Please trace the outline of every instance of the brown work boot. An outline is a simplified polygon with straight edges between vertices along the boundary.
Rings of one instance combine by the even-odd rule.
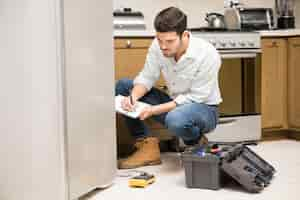
[[[119,160],[118,165],[119,169],[128,169],[135,168],[148,165],[156,165],[161,164],[160,156],[159,141],[157,138],[153,137],[149,137],[141,140],[138,140],[136,145],[137,149],[138,150],[126,159],[122,160]]]
[[[139,149],[142,145],[144,141],[145,138],[140,138],[136,139],[136,140],[134,145],[135,149]]]

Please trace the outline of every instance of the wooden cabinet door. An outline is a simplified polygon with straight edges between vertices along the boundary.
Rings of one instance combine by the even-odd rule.
[[[285,39],[262,39],[262,75],[261,90],[262,97],[261,101],[262,105],[261,109],[262,113],[262,128],[287,128],[287,119],[286,102],[287,96],[286,92],[287,88],[287,82],[286,78],[287,74],[286,68],[287,60],[287,43]]]
[[[289,128],[294,129],[300,130],[300,76],[300,37],[295,37],[297,38],[289,38],[288,41],[288,122]]]
[[[133,79],[141,70],[143,68],[147,53],[149,47],[152,41],[152,39],[115,39],[115,79],[118,80],[122,78],[128,78]]]
[[[129,38],[127,39],[115,39],[115,80],[120,80],[118,79],[125,78],[134,79],[137,74],[141,71],[144,65],[148,50],[153,40],[153,38]],[[156,86],[160,89],[165,90],[165,83],[163,78],[161,74],[161,78],[157,81]]]

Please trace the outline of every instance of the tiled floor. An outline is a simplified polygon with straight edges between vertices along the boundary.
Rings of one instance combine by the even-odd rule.
[[[180,162],[179,155],[175,153],[166,153],[162,155],[163,164],[158,166],[150,166],[137,169],[155,174],[156,178],[156,182],[149,186],[143,189],[139,188],[132,188],[128,187],[128,177],[122,177],[126,175],[133,175],[135,174],[134,170],[119,170],[116,178],[112,186],[106,189],[98,191],[91,195],[85,199],[92,200],[128,199],[133,200],[163,200],[170,199],[174,200],[195,199],[224,200],[251,200],[254,198],[258,200],[284,200],[282,199],[296,200],[300,199],[300,142],[289,140],[282,140],[278,141],[266,142],[261,143],[257,146],[251,146],[252,149],[276,168],[277,172],[271,184],[260,193],[258,194],[251,194],[244,191],[243,188],[236,184],[230,184],[225,187],[217,191],[201,189],[190,189],[185,186],[185,177],[184,170]]]

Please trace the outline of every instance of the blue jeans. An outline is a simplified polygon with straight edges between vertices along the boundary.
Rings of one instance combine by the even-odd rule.
[[[185,144],[195,144],[201,138],[202,134],[207,133],[215,128],[218,120],[218,110],[217,106],[202,104],[204,103],[193,103],[185,104],[177,106],[177,107],[169,112],[158,115],[151,116],[154,120],[160,123],[168,129],[170,133],[178,137],[182,138]],[[127,125],[132,136],[136,138],[142,137],[146,137],[152,134],[149,130],[145,125],[142,120],[136,119],[131,118],[124,116]],[[153,88],[143,96],[139,101],[145,102],[152,105],[156,105],[172,101],[171,97],[167,94],[155,88]],[[118,95],[128,96],[130,91],[133,87],[133,81],[128,79],[122,79],[117,82],[115,90],[115,94]]]

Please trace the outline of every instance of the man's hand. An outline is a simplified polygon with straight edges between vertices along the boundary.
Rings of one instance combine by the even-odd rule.
[[[141,120],[144,120],[154,115],[154,106],[149,106],[142,110],[139,116],[140,121]]]
[[[121,107],[126,111],[133,112],[135,108],[135,104],[136,102],[130,98],[130,96],[126,97],[125,96],[121,102]]]
[[[155,105],[148,107],[141,111],[140,115],[139,116],[140,120],[144,120],[154,115],[157,115],[168,112],[175,108],[176,108],[176,103],[173,101],[171,101],[169,102],[157,105]]]

